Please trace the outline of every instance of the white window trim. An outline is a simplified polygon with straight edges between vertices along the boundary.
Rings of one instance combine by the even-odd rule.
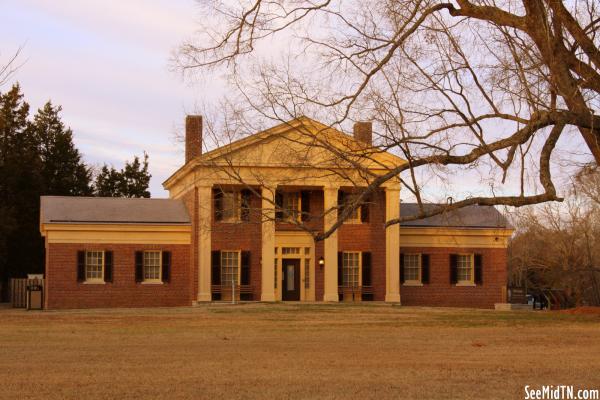
[[[418,279],[416,280],[408,280],[404,279],[404,283],[401,285],[406,286],[423,286],[422,279],[422,253],[403,253],[403,257],[407,255],[409,255],[414,256],[414,255],[418,256]],[[406,269],[406,263],[405,265],[404,269],[405,267]]]
[[[143,279],[141,283],[144,284],[156,285],[157,284],[163,284],[162,279],[162,251],[160,250],[144,250],[143,253],[143,261],[142,270],[144,278]],[[147,253],[159,253],[159,278],[157,279],[146,279],[145,276],[145,267],[146,269],[145,260],[145,254]]]
[[[345,254],[351,253],[354,254],[358,254],[358,278],[357,287],[362,287],[362,252],[360,251],[343,251],[342,254],[342,277],[344,273],[343,269],[344,269],[343,263],[344,255]],[[352,286],[348,286],[344,283],[341,288],[353,288]]]
[[[105,251],[103,250],[86,250],[85,253],[85,262],[84,266],[85,270],[85,279],[83,283],[86,284],[105,284],[106,282],[104,281],[105,273]],[[88,266],[87,261],[87,257],[88,253],[93,253],[91,252],[98,253],[102,253],[102,268],[101,277],[99,278],[87,278],[87,268]]]
[[[343,224],[362,224],[362,205],[360,205],[354,210],[354,214],[349,216],[346,220],[344,220]],[[355,194],[349,192],[344,199],[348,198],[347,196],[351,196]]]
[[[473,287],[476,286],[474,279],[475,270],[474,263],[474,253],[458,253],[455,255],[460,256],[469,256],[470,258],[470,267],[471,271],[470,276],[470,280],[458,280],[458,275],[457,278],[457,284],[456,282],[455,286],[469,287]]]
[[[235,196],[234,202],[236,203],[234,211],[235,211],[235,215],[226,219],[223,214],[222,213],[221,219],[219,222],[224,223],[237,223],[241,222],[242,206],[241,191],[236,189],[230,190],[222,190],[223,196],[227,193],[232,194]],[[224,208],[223,201],[221,204],[222,209],[219,212],[223,213]]]
[[[282,190],[283,202],[283,207],[282,211],[283,213],[283,217],[281,222],[286,223],[296,223],[301,222],[302,206],[302,196],[300,191],[291,191],[287,192]],[[296,196],[297,203],[296,212],[296,217],[295,219],[287,214],[286,210],[285,197],[287,195],[292,195],[292,194]]]
[[[220,253],[220,261],[219,266],[221,275],[222,277],[223,259],[223,253],[237,253],[238,255],[237,279],[237,285],[240,286],[241,284],[241,261],[242,263],[241,256],[241,250],[221,250]],[[222,278],[221,281],[221,286],[224,286],[231,287],[231,282],[226,282],[228,283],[224,284]]]

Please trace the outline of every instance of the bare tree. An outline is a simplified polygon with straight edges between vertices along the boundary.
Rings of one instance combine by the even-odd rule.
[[[587,304],[600,305],[600,204],[593,196],[600,188],[600,171],[586,167],[579,172],[566,203],[559,205],[550,203],[537,208],[530,208],[516,216],[515,223],[518,228],[517,234],[511,241],[509,249],[509,279],[513,284],[525,286],[534,289],[547,289],[552,288],[564,290],[574,305]],[[583,184],[580,179],[586,179]]]
[[[8,59],[0,64],[0,87],[4,85],[15,73],[22,65],[17,63],[19,57],[24,47],[20,46]]]
[[[254,122],[250,114],[267,121],[285,121],[303,114],[316,115],[333,127],[346,127],[349,121],[368,118],[376,121],[376,146],[370,152],[391,151],[407,160],[376,176],[360,168],[361,161],[373,155],[363,151],[358,158],[350,151],[342,154],[324,139],[319,143],[348,166],[359,168],[361,195],[356,198],[356,206],[365,201],[383,183],[398,176],[420,205],[437,190],[437,185],[475,169],[485,176],[490,193],[464,196],[444,207],[422,208],[418,214],[387,221],[387,225],[433,215],[472,204],[522,206],[563,199],[556,190],[554,172],[565,167],[551,160],[566,152],[572,162],[600,161],[600,118],[597,114],[600,93],[599,4],[593,0],[569,3],[553,0],[492,0],[444,2],[427,0],[375,1],[254,0],[241,2],[210,2],[204,5],[204,33],[196,40],[181,45],[176,62],[184,73],[202,74],[214,69],[227,72],[239,92],[235,121]],[[280,61],[272,54],[282,40],[294,50],[283,54]],[[335,225],[318,237],[326,237],[340,225]],[[351,206],[342,212],[342,221],[352,210]],[[214,136],[226,135],[220,128]]]

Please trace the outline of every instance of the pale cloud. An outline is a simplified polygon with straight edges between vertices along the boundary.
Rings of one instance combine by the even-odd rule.
[[[3,22],[0,26],[0,51],[4,57],[24,43],[23,60],[25,64],[13,78],[20,82],[27,101],[36,109],[49,99],[63,107],[63,121],[74,130],[74,139],[89,164],[100,165],[105,162],[120,168],[125,160],[146,151],[150,154],[151,192],[156,198],[168,195],[162,188],[162,182],[181,165],[183,158],[182,150],[173,140],[174,127],[180,127],[186,113],[193,112],[196,105],[213,96],[217,96],[225,90],[225,84],[214,79],[209,82],[198,82],[193,86],[183,83],[181,77],[169,71],[169,59],[173,50],[199,27],[198,9],[194,0],[154,0],[102,1],[98,0],[76,1],[15,0],[3,3]]]

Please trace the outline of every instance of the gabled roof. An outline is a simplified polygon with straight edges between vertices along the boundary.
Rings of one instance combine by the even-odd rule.
[[[268,129],[245,137],[202,154],[182,167],[162,184],[166,187],[199,164],[209,165],[234,154],[251,154],[252,150],[260,146],[266,146],[274,140],[283,139],[295,132],[303,132],[300,136],[283,143],[282,149],[290,149],[301,142],[309,149],[320,149],[323,154],[323,148],[330,148],[329,157],[334,160],[337,154],[332,150],[337,149],[346,154],[352,154],[359,157],[363,155],[363,159],[368,162],[368,168],[386,168],[406,163],[405,160],[393,154],[374,147],[369,148],[349,135],[305,116],[301,116]],[[284,152],[276,152],[275,156],[282,157],[280,165],[264,165],[271,166],[293,166],[290,159],[285,157]],[[323,166],[322,160],[314,160],[315,167]],[[259,167],[263,165],[258,163],[246,166]],[[315,150],[314,156],[319,150]],[[245,159],[243,156],[238,159]],[[253,160],[250,156],[248,160]],[[227,165],[232,160],[228,160]]]
[[[40,220],[42,224],[66,224],[70,223],[77,224],[143,224],[166,225],[188,225],[191,221],[186,208],[181,200],[165,199],[125,198],[91,197],[41,196]]]
[[[236,151],[242,148],[254,145],[275,135],[279,135],[288,131],[296,129],[311,129],[314,134],[329,135],[328,139],[332,139],[330,145],[343,144],[347,145],[350,141],[360,145],[356,148],[365,147],[353,137],[320,122],[305,116],[301,116],[289,121],[281,123],[264,131],[253,134],[223,146],[216,148],[199,156],[199,160],[210,160],[222,155]],[[399,157],[387,152],[378,152],[377,154],[385,155],[386,157],[390,157],[398,162],[405,163],[406,161]]]
[[[504,216],[493,206],[485,206],[473,205],[446,212],[427,218],[400,223],[401,227],[445,227],[468,228],[493,228],[512,229],[512,227]],[[401,203],[400,210],[401,216],[409,216],[418,215],[420,211],[419,207],[417,203]],[[425,211],[437,209],[445,204],[422,204]]]

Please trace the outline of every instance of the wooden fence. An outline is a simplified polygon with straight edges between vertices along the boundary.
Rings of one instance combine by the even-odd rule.
[[[26,308],[27,304],[27,286],[31,284],[32,285],[39,285],[44,286],[44,279],[11,279],[10,288],[10,295],[12,307],[17,308]]]

